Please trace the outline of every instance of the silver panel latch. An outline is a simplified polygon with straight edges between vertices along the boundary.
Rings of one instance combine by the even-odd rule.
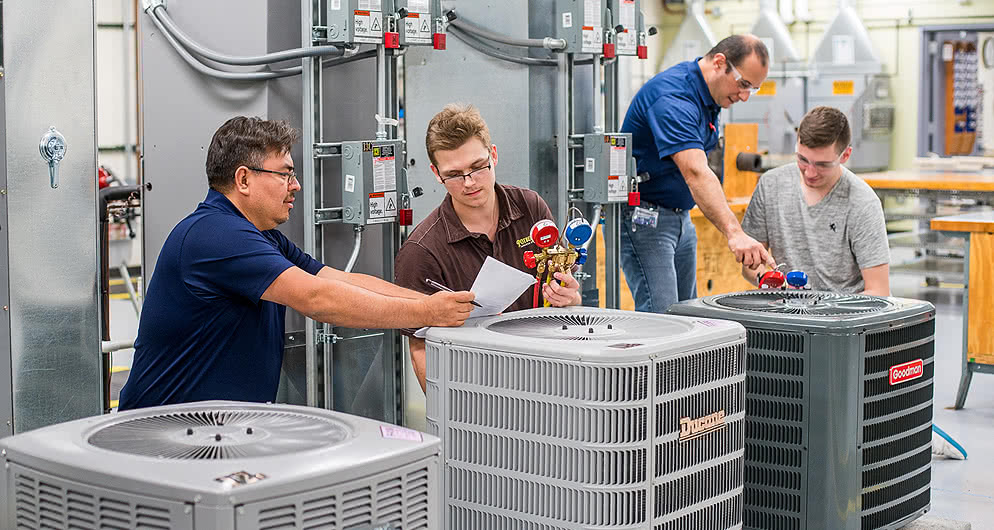
[[[57,188],[59,184],[58,167],[61,161],[64,159],[67,147],[65,137],[55,129],[53,125],[46,134],[41,138],[39,148],[42,158],[48,163],[50,176],[50,182],[53,189]]]

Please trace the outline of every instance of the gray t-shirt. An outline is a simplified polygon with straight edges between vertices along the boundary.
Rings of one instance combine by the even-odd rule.
[[[883,212],[879,198],[864,181],[845,168],[839,181],[823,199],[812,207],[804,201],[799,170],[795,162],[772,170],[762,175],[743,219],[742,226],[745,232],[756,240],[767,244],[777,263],[786,263],[789,268],[807,272],[811,289],[858,293],[865,288],[860,270],[889,263],[889,248]]]

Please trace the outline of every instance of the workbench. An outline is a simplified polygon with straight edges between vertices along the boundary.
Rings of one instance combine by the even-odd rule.
[[[906,248],[915,249],[918,259],[908,262],[895,262],[891,264],[891,273],[909,273],[924,276],[928,284],[937,285],[941,282],[957,282],[963,274],[963,263],[961,257],[966,249],[962,234],[931,231],[928,224],[932,218],[972,212],[990,205],[994,184],[994,172],[957,172],[910,169],[859,174],[875,191],[885,206],[885,217],[888,222],[913,220],[918,224],[913,231],[892,233],[889,237],[891,249]],[[893,198],[899,203],[911,199],[919,203],[913,209],[901,211],[884,202],[889,198]]]
[[[964,263],[963,342],[962,374],[954,409],[961,409],[965,402],[974,372],[994,374],[994,213],[990,211],[935,218],[930,223],[932,230],[963,235],[966,240]]]

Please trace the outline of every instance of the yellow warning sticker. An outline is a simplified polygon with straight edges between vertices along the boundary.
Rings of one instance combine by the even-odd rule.
[[[775,96],[777,87],[776,85],[776,81],[769,81],[769,80],[762,83],[759,90],[755,95],[762,96]]]
[[[838,81],[833,81],[832,95],[854,95],[854,81],[850,80],[842,80]]]

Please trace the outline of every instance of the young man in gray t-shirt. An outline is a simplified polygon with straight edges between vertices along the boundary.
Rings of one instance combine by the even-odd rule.
[[[889,248],[881,203],[873,191],[864,181],[842,166],[851,156],[850,129],[845,115],[837,109],[821,106],[813,109],[804,116],[798,128],[797,162],[768,171],[760,179],[742,222],[743,229],[749,236],[767,245],[777,262],[807,273],[812,289],[889,296]],[[752,267],[743,266],[743,276],[756,285],[759,272],[767,270],[762,266]]]

